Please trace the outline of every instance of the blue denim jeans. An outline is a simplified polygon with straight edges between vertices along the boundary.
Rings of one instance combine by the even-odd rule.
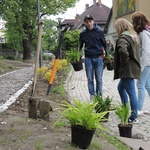
[[[133,120],[136,118],[137,118],[138,104],[138,102],[135,89],[135,83],[133,78],[124,78],[120,79],[120,81],[118,85],[118,91],[120,95],[122,103],[125,105],[128,101],[128,95],[130,99],[131,114],[130,119]]]
[[[144,102],[145,97],[145,93],[146,89],[150,97],[150,66],[146,66],[148,67],[145,67],[141,73],[141,75],[138,81],[137,80],[138,95],[138,110],[142,110]]]
[[[97,95],[99,93],[102,97],[102,84],[103,68],[103,59],[101,58],[85,58],[85,66],[86,74],[88,81],[88,88],[90,95]],[[94,83],[94,76],[95,74],[96,86],[96,90],[95,92]]]

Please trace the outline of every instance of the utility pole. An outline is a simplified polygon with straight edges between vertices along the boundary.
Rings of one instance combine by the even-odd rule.
[[[60,38],[61,26],[61,22],[62,18],[57,18],[58,22],[58,26],[59,38]],[[60,54],[59,55],[61,60],[62,58],[62,51],[60,49]],[[59,40],[60,40],[61,39],[59,39]]]

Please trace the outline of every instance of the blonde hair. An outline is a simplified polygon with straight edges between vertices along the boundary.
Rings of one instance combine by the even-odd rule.
[[[135,39],[137,43],[139,40],[136,32],[134,31],[133,26],[129,21],[123,18],[121,18],[119,19],[115,22],[114,26],[117,32],[118,36],[124,32],[125,31],[126,31],[130,32]]]

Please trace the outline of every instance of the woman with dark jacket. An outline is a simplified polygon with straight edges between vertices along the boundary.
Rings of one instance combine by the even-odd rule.
[[[125,19],[121,19],[123,18],[119,19],[115,22],[115,28],[117,32],[118,36],[118,38],[116,42],[115,52],[114,59],[114,79],[120,79],[118,86],[118,91],[121,98],[122,103],[125,105],[128,101],[128,95],[130,99],[131,113],[131,115],[128,120],[128,122],[133,123],[138,123],[137,115],[138,107],[138,102],[135,89],[135,84],[134,79],[138,79],[140,76],[140,70],[141,72],[140,63],[140,55],[138,41],[138,37],[136,33],[133,29],[133,27],[131,23]]]

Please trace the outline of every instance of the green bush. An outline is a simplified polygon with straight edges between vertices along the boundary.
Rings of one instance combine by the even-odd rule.
[[[47,54],[43,54],[43,60],[46,60],[51,61],[55,58],[53,57],[55,56]]]
[[[4,58],[7,59],[11,60],[15,60],[15,56],[9,55],[4,55]]]

